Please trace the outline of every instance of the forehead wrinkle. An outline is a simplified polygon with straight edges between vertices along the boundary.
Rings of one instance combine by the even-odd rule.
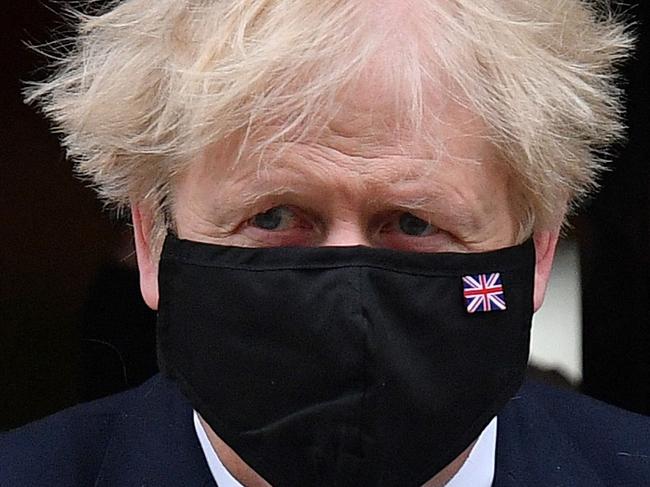
[[[367,146],[376,148],[377,153],[371,153],[366,149],[352,153],[329,140],[305,141],[285,143],[276,142],[269,147],[264,157],[246,157],[231,168],[237,175],[235,182],[237,188],[233,196],[246,205],[255,204],[263,198],[269,199],[293,193],[307,195],[312,192],[322,195],[323,188],[346,196],[348,203],[363,193],[378,202],[390,197],[394,204],[424,210],[430,209],[439,210],[450,196],[437,190],[435,182],[437,170],[450,163],[468,163],[457,157],[435,159],[415,150],[395,149],[396,144],[386,146],[367,140],[362,130],[360,136],[352,133],[341,133],[341,138],[354,143],[360,140],[367,142]],[[468,221],[472,219],[462,197],[455,196],[455,212],[459,218]],[[332,130],[330,135],[336,135],[337,130]],[[420,196],[432,192],[431,196]]]
[[[390,130],[391,136],[381,135],[379,131],[369,130],[359,136],[349,130],[345,131],[340,127],[332,126],[321,138],[319,142],[347,157],[368,161],[386,159],[396,157],[407,157],[413,160],[432,159],[433,151],[417,147],[417,144],[410,135],[405,136],[399,129]],[[388,133],[387,129],[384,134]]]
[[[243,185],[238,191],[238,196],[244,205],[256,205],[262,200],[270,200],[274,198],[287,197],[306,200],[323,200],[323,189],[344,191],[344,185],[340,176],[340,169],[332,171],[338,167],[333,163],[326,165],[310,163],[310,161],[303,162],[296,158],[287,156],[284,160],[263,165],[254,173],[242,179]]]
[[[293,198],[299,203],[305,202],[312,206],[326,207],[330,201],[322,195],[335,193],[340,202],[356,206],[365,206],[365,201],[370,197],[380,200],[390,194],[390,188],[404,181],[417,182],[422,177],[415,177],[412,171],[404,171],[400,165],[383,160],[373,160],[370,164],[367,159],[344,157],[338,157],[335,161],[330,157],[326,157],[312,147],[308,147],[306,153],[286,152],[286,158],[281,161],[276,161],[255,172],[251,171],[239,178],[234,197],[244,206],[255,206],[264,200],[269,201],[280,198]]]
[[[438,167],[437,161],[400,154],[369,156],[350,155],[341,149],[304,143],[293,143],[291,150],[284,150],[282,158],[272,160],[259,166],[254,178],[256,189],[250,188],[250,184],[246,185],[249,194],[248,201],[258,199],[255,194],[271,196],[293,192],[295,188],[300,187],[318,192],[325,188],[345,196],[350,201],[355,199],[360,194],[377,194],[382,198],[391,193],[395,186],[421,187],[423,191],[431,188],[433,175]]]

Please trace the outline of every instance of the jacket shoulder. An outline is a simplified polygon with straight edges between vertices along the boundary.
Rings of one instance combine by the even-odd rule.
[[[586,453],[606,450],[619,450],[615,453],[617,458],[639,458],[645,456],[647,462],[650,451],[650,417],[630,412],[583,395],[538,384],[527,384],[523,392],[542,404],[546,410],[551,416],[573,440],[577,444],[585,447]],[[602,462],[602,455],[598,456]]]
[[[72,407],[14,430],[0,434],[0,486],[44,485],[76,485],[93,484],[92,480],[101,465],[116,419],[128,414],[132,404],[137,401],[138,388],[112,396]]]
[[[511,400],[499,417],[501,448],[497,442],[497,461],[501,460],[500,485],[543,485],[604,486],[615,485],[635,487],[647,485],[650,478],[650,418],[620,409],[580,394],[529,382]]]

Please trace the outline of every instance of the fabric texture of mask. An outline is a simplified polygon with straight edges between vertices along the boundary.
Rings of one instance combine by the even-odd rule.
[[[158,356],[162,372],[172,378],[211,428],[251,467],[273,486],[420,486],[464,451],[520,387],[526,368],[529,348],[535,256],[532,240],[515,247],[484,253],[423,254],[359,247],[281,248],[236,248],[180,240],[170,235],[166,239],[159,268]],[[499,273],[506,309],[468,313],[464,294],[463,277]]]

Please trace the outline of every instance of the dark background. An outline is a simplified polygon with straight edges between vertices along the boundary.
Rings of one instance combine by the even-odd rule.
[[[129,227],[111,221],[89,189],[75,179],[44,119],[20,101],[21,81],[41,76],[34,68],[44,62],[22,45],[24,41],[42,42],[51,38],[47,31],[60,28],[60,19],[40,1],[4,1],[2,21],[2,37],[0,170],[0,430],[19,425],[76,403],[137,384],[155,372],[153,340],[153,314],[147,311],[139,298],[136,272],[130,255]],[[605,176],[603,189],[575,221],[575,235],[580,243],[583,269],[584,393],[626,408],[650,415],[650,328],[648,283],[650,226],[648,198],[649,107],[650,7],[641,1],[633,10],[639,21],[640,42],[636,58],[627,67],[630,141],[620,149],[613,171]]]

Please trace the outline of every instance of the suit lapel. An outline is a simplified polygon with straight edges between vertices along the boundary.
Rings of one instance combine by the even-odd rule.
[[[182,485],[207,487],[215,484],[195,433],[192,416],[192,408],[176,388],[172,382],[159,375],[133,392],[139,397],[134,398],[135,407],[122,413],[116,421],[100,470],[95,483],[95,487],[144,486],[169,487]]]

